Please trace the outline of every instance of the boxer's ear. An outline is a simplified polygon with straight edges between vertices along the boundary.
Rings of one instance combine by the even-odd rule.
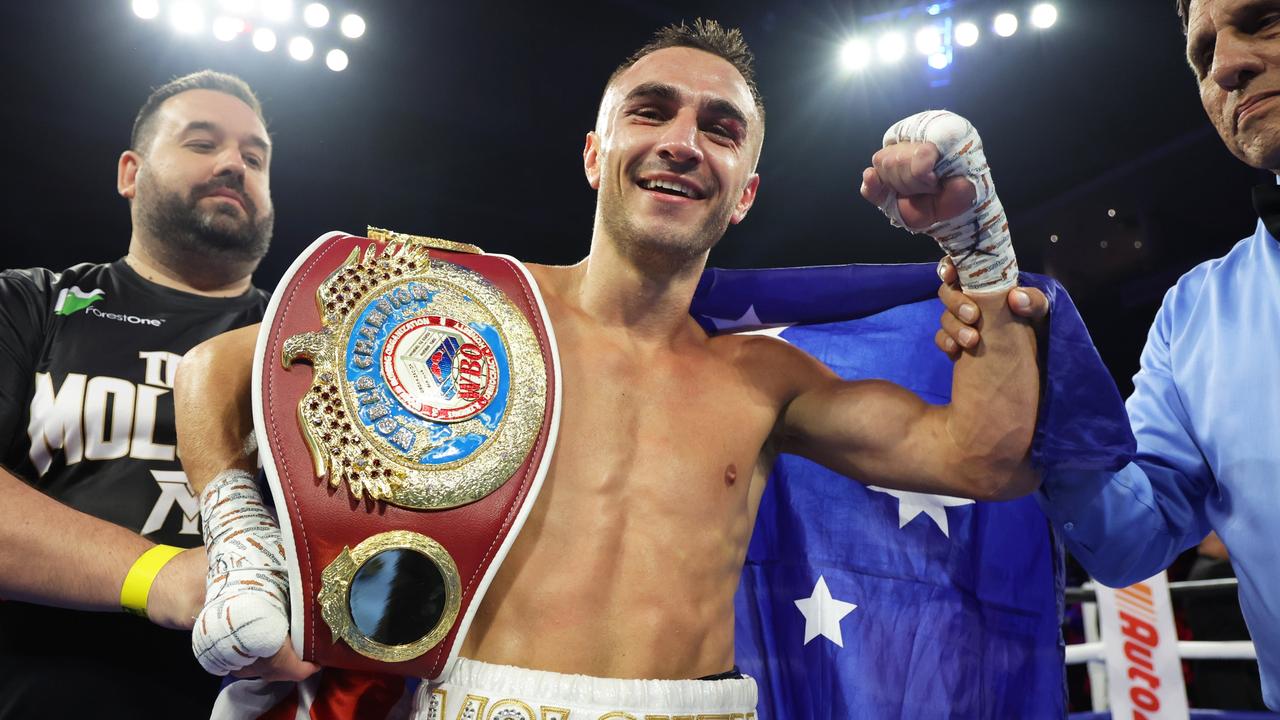
[[[593,190],[598,190],[600,183],[600,153],[599,149],[600,139],[596,132],[592,131],[587,133],[583,153],[584,172],[589,185]]]
[[[730,218],[730,223],[735,224],[740,223],[746,216],[748,212],[754,203],[760,180],[760,175],[753,173],[748,180]]]
[[[122,152],[118,162],[117,191],[119,195],[129,200],[133,199],[136,193],[137,174],[139,171],[142,159],[133,149]]]

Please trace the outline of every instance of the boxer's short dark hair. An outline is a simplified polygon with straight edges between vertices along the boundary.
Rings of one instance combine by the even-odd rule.
[[[177,77],[154,89],[140,109],[135,119],[131,134],[130,149],[139,152],[150,143],[154,127],[153,119],[160,106],[168,99],[186,91],[201,89],[216,91],[232,96],[242,101],[251,108],[265,127],[266,123],[260,102],[248,83],[236,76],[211,70],[202,70],[185,76]]]
[[[637,50],[615,69],[606,83],[606,88],[621,74],[642,58],[659,50],[675,47],[688,47],[704,51],[726,60],[741,74],[753,98],[757,112],[763,122],[764,115],[763,101],[754,77],[754,56],[739,29],[724,27],[714,20],[699,18],[690,23],[681,22],[668,25],[658,30],[649,42]]]

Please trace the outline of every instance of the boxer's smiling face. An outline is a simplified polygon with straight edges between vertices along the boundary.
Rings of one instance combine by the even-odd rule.
[[[583,160],[588,181],[598,192],[597,219],[612,240],[626,251],[657,252],[677,259],[703,256],[721,237],[730,223],[742,221],[753,203],[759,179],[754,170],[764,130],[750,91],[740,73],[726,60],[693,48],[676,47],[659,50],[643,57],[613,80],[603,98],[595,130],[588,134]]]
[[[1192,0],[1188,15],[1187,57],[1199,84],[1202,103],[1210,119],[1230,151],[1243,161],[1257,168],[1280,170],[1280,0]]]

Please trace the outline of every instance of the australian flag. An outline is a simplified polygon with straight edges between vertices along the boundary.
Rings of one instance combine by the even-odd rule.
[[[782,456],[776,464],[761,504],[736,600],[737,661],[760,685],[759,717],[772,720],[923,718],[1060,718],[1067,714],[1061,628],[1062,549],[1033,497],[993,504],[868,487],[796,456]],[[942,307],[935,295],[939,284],[932,265],[854,266],[739,271],[707,270],[699,287],[691,313],[710,332],[765,331],[814,355],[846,379],[879,378],[895,382],[934,404],[949,401],[951,362],[932,345]],[[1032,460],[1041,465],[1119,469],[1133,452],[1133,441],[1120,397],[1066,293],[1052,280],[1024,274],[1022,283],[1039,287],[1050,296],[1052,311],[1042,346],[1043,392]]]

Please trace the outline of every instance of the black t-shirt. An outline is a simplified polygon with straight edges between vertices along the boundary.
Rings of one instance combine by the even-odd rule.
[[[30,484],[71,507],[138,532],[159,543],[187,547],[200,545],[198,502],[187,486],[176,452],[172,384],[178,361],[193,346],[220,333],[260,321],[267,295],[256,288],[236,298],[211,298],[177,291],[146,281],[121,260],[108,264],[80,264],[59,273],[39,269],[0,272],[0,462]],[[162,629],[124,613],[89,613],[0,600],[0,718],[124,717],[206,717],[220,681],[202,671],[191,655],[189,633]]]

